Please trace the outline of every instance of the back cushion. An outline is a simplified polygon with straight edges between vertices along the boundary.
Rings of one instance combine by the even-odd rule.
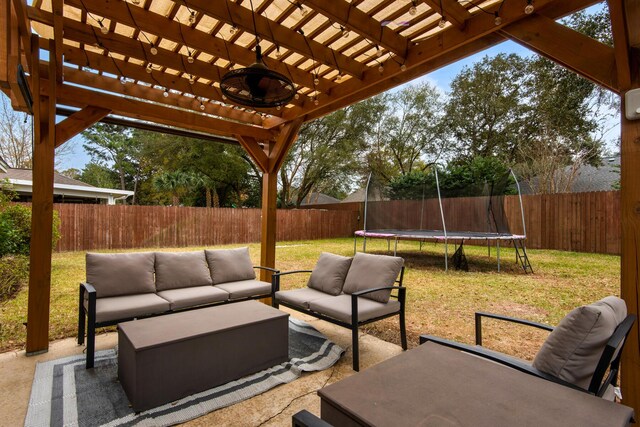
[[[88,283],[94,286],[98,298],[124,295],[148,293],[155,292],[154,275],[154,265],[155,255],[152,251],[143,253],[126,253],[112,254],[86,253],[86,278]]]
[[[532,365],[539,370],[553,375],[578,386],[587,389],[606,344],[617,326],[623,321],[627,314],[626,304],[621,298],[610,296],[592,304],[574,309],[563,319],[549,336],[537,354]]]
[[[212,285],[212,281],[209,268],[205,256],[204,251],[197,251],[193,252],[157,252],[155,268],[156,270],[156,289],[159,291],[178,288]]]
[[[357,253],[353,259],[347,275],[343,289],[344,293],[349,294],[363,290],[380,287],[393,286],[396,279],[400,272],[404,262],[403,258],[383,255],[376,255],[361,253]],[[389,299],[391,290],[384,290],[371,293],[362,296],[383,303],[387,303]]]
[[[324,292],[331,295],[339,295],[342,291],[346,276],[353,258],[336,255],[330,253],[322,252],[308,282],[308,287]]]
[[[213,284],[219,284],[229,282],[255,279],[256,275],[251,262],[248,247],[225,250],[205,250],[206,257],[211,273]]]

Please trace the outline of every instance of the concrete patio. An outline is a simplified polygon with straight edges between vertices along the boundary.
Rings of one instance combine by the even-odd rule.
[[[291,426],[291,416],[302,409],[306,409],[319,416],[321,402],[315,392],[324,386],[354,374],[351,365],[351,331],[320,320],[284,309],[297,318],[309,323],[347,351],[343,357],[333,368],[323,371],[304,375],[294,382],[280,386],[260,395],[232,406],[221,409],[185,424],[189,426],[233,425],[238,426]],[[23,425],[29,400],[36,363],[82,353],[84,346],[78,346],[73,337],[50,343],[49,352],[38,356],[25,357],[25,350],[0,354],[0,411],[3,415],[0,421],[0,426],[14,426]],[[401,347],[360,332],[360,356],[361,370],[401,353]],[[97,334],[95,347],[100,350],[114,347],[117,343],[117,333]]]

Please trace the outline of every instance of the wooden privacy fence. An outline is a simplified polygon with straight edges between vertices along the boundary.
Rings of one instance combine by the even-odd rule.
[[[57,246],[57,251],[74,251],[158,247],[180,247],[259,242],[261,238],[261,210],[255,209],[208,208],[72,204],[55,204],[54,208],[60,215],[62,236]],[[357,227],[358,213],[350,211],[303,210],[278,210],[277,240],[281,241],[329,238],[352,236]]]
[[[620,195],[618,191],[531,195],[522,195],[527,239],[526,244],[528,248],[541,249],[550,249],[611,254],[621,254],[621,238]],[[441,219],[437,199],[427,199],[424,204],[414,201],[395,201],[373,202],[369,207],[368,228],[408,228],[441,229]],[[470,198],[469,197],[444,199],[443,204],[447,229],[451,231],[483,231],[486,227],[486,209],[487,199],[483,197]],[[522,218],[518,196],[506,196],[504,200],[505,215],[512,234],[523,234]],[[364,203],[344,203],[346,204],[314,205],[309,208],[351,210],[363,213]]]

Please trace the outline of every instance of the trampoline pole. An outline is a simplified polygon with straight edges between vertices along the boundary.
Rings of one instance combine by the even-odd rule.
[[[496,240],[497,246],[497,260],[498,272],[500,272],[500,240],[498,239]]]
[[[394,256],[398,255],[397,254],[398,237],[396,235],[395,239]]]
[[[443,228],[445,240],[445,271],[448,271],[448,246],[447,233],[443,210],[438,175],[437,171],[437,167],[434,167],[434,172],[436,180],[436,184],[438,196],[440,210]]]
[[[367,253],[366,252],[366,241],[367,221],[368,199],[368,195],[370,183],[372,175],[372,171],[368,178],[368,179],[365,191],[364,210],[363,226],[364,230],[363,243],[363,252]]]
[[[446,237],[445,238],[445,271],[448,271],[448,241]]]
[[[523,207],[522,197],[520,188],[519,183],[515,174],[512,169],[510,171],[512,176],[516,184],[516,185],[518,192],[519,200],[521,211],[522,222],[523,228],[523,234],[526,239],[526,228],[524,212]]]

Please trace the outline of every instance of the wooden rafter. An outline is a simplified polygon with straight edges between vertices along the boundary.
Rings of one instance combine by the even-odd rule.
[[[255,19],[258,36],[299,53],[318,62],[341,70],[359,79],[366,68],[363,65],[344,55],[336,53],[326,46],[297,32],[293,31],[285,26],[274,22],[258,14],[253,15],[249,9],[229,1],[189,0],[189,7],[211,16],[250,33],[254,33],[253,23],[253,16]]]
[[[209,35],[177,21],[138,7],[133,7],[127,2],[112,2],[105,0],[96,0],[89,2],[85,2],[78,0],[67,0],[67,4],[80,8],[86,7],[90,12],[99,14],[113,20],[152,34],[162,29],[162,37],[173,42],[183,44],[193,50],[201,51],[218,58],[222,58],[232,62],[247,66],[255,62],[255,53],[247,49],[214,36]],[[309,88],[313,88],[313,75],[266,56],[264,60],[268,67],[292,78],[299,84]],[[317,86],[319,90],[328,91],[335,84],[325,79],[321,79]]]
[[[499,33],[510,39],[550,59],[616,93],[620,91],[616,72],[616,67],[613,48],[606,45],[541,15],[535,15],[527,19],[517,22],[502,29]]]
[[[322,0],[305,0],[304,4],[323,14],[331,21],[339,24],[359,34],[364,37],[373,38],[375,43],[402,57],[406,54],[408,40],[402,36],[386,27],[381,25],[380,22],[372,18],[366,13],[355,7],[343,0],[334,0],[330,1]]]
[[[63,80],[63,37],[64,39],[63,31],[63,10],[64,0],[52,0],[53,19],[54,39],[56,56],[55,60],[56,68],[56,79],[57,83],[61,83]]]
[[[460,29],[464,29],[466,22],[471,16],[468,10],[466,9],[455,0],[422,0],[447,20]]]
[[[238,135],[234,135],[240,144],[245,150],[256,164],[261,172],[265,173],[269,171],[269,159],[263,149],[255,138],[244,136]]]

